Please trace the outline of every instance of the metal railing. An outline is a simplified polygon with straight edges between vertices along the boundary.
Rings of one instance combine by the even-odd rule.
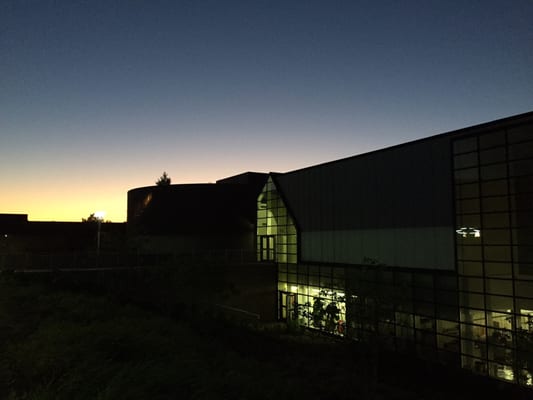
[[[93,252],[45,253],[16,253],[0,254],[0,270],[20,271],[31,270],[63,270],[116,269],[139,267],[166,267],[200,264],[222,265],[227,264],[244,264],[256,261],[256,252],[244,249],[215,249],[217,250],[199,251],[178,254],[170,253],[116,253],[108,252],[97,254]]]

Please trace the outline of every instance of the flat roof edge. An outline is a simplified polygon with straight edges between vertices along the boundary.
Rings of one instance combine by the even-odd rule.
[[[488,129],[496,129],[501,125],[507,125],[511,123],[520,124],[532,121],[533,123],[533,111],[518,114],[462,128],[437,134],[434,134],[430,136],[374,150],[321,163],[285,172],[286,173],[276,173],[276,175],[287,175],[314,168],[320,167],[361,157],[367,156],[371,154],[387,151],[397,148],[449,136],[475,134],[476,132]]]

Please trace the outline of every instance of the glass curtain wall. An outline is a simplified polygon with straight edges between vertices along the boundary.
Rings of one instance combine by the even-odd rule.
[[[293,324],[322,330],[333,334],[344,335],[345,317],[344,268],[337,268],[308,265],[297,265],[297,231],[294,223],[271,177],[269,179],[258,199],[257,216],[257,260],[265,262],[277,262],[278,269],[279,318]]]
[[[292,219],[288,213],[284,203],[279,194],[271,178],[270,178],[258,198],[257,213],[257,255],[258,261],[274,261],[281,264],[295,264],[297,261],[297,240],[296,229]]]
[[[386,346],[394,350],[465,368],[477,373],[526,386],[533,386],[533,135],[531,127],[516,127],[505,130],[490,132],[459,139],[453,142],[457,272],[399,268],[379,265],[375,260],[365,260],[366,265],[316,265],[297,262],[297,232],[292,219],[272,180],[268,182],[258,200],[258,260],[278,262],[279,319],[337,335],[345,335],[354,339],[377,338]]]
[[[453,144],[456,217],[456,240],[460,309],[462,366],[477,373],[503,380],[531,386],[533,369],[533,132],[530,125],[478,135],[458,140]]]
[[[297,234],[295,225],[271,177],[270,177],[258,198],[257,209],[257,260],[263,262],[276,262],[278,267],[279,319],[297,321],[298,301],[298,289],[295,271],[297,260]]]
[[[458,365],[459,345],[459,325],[457,295],[457,282],[454,272],[408,270],[377,265],[375,260],[365,260],[368,265],[350,266],[297,263],[297,235],[295,226],[271,178],[258,199],[258,230],[257,257],[259,261],[270,261],[278,263],[279,318],[299,325],[331,334],[345,336],[362,340],[366,338],[379,336],[379,340],[391,349],[412,354],[413,350],[423,357]]]
[[[382,347],[395,351],[411,355],[416,354],[421,358],[455,366],[459,366],[459,324],[457,294],[457,280],[455,274],[447,272],[429,270],[425,271],[371,264],[371,265],[346,267],[345,272],[346,276],[347,310],[347,334],[356,339],[378,341]]]

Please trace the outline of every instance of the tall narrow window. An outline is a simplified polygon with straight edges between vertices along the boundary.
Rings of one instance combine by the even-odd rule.
[[[275,261],[275,237],[272,235],[264,235],[260,237],[260,261]]]

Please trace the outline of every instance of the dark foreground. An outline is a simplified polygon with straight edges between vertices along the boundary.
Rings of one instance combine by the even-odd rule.
[[[444,374],[435,367],[416,365],[400,359],[376,355],[353,344],[334,342],[315,336],[289,334],[280,325],[241,327],[225,322],[199,318],[179,319],[167,317],[102,296],[66,291],[45,285],[0,277],[0,399],[81,399],[115,400],[120,399],[412,399],[456,399],[487,398],[526,399],[532,392],[515,392],[501,385],[456,374]]]

